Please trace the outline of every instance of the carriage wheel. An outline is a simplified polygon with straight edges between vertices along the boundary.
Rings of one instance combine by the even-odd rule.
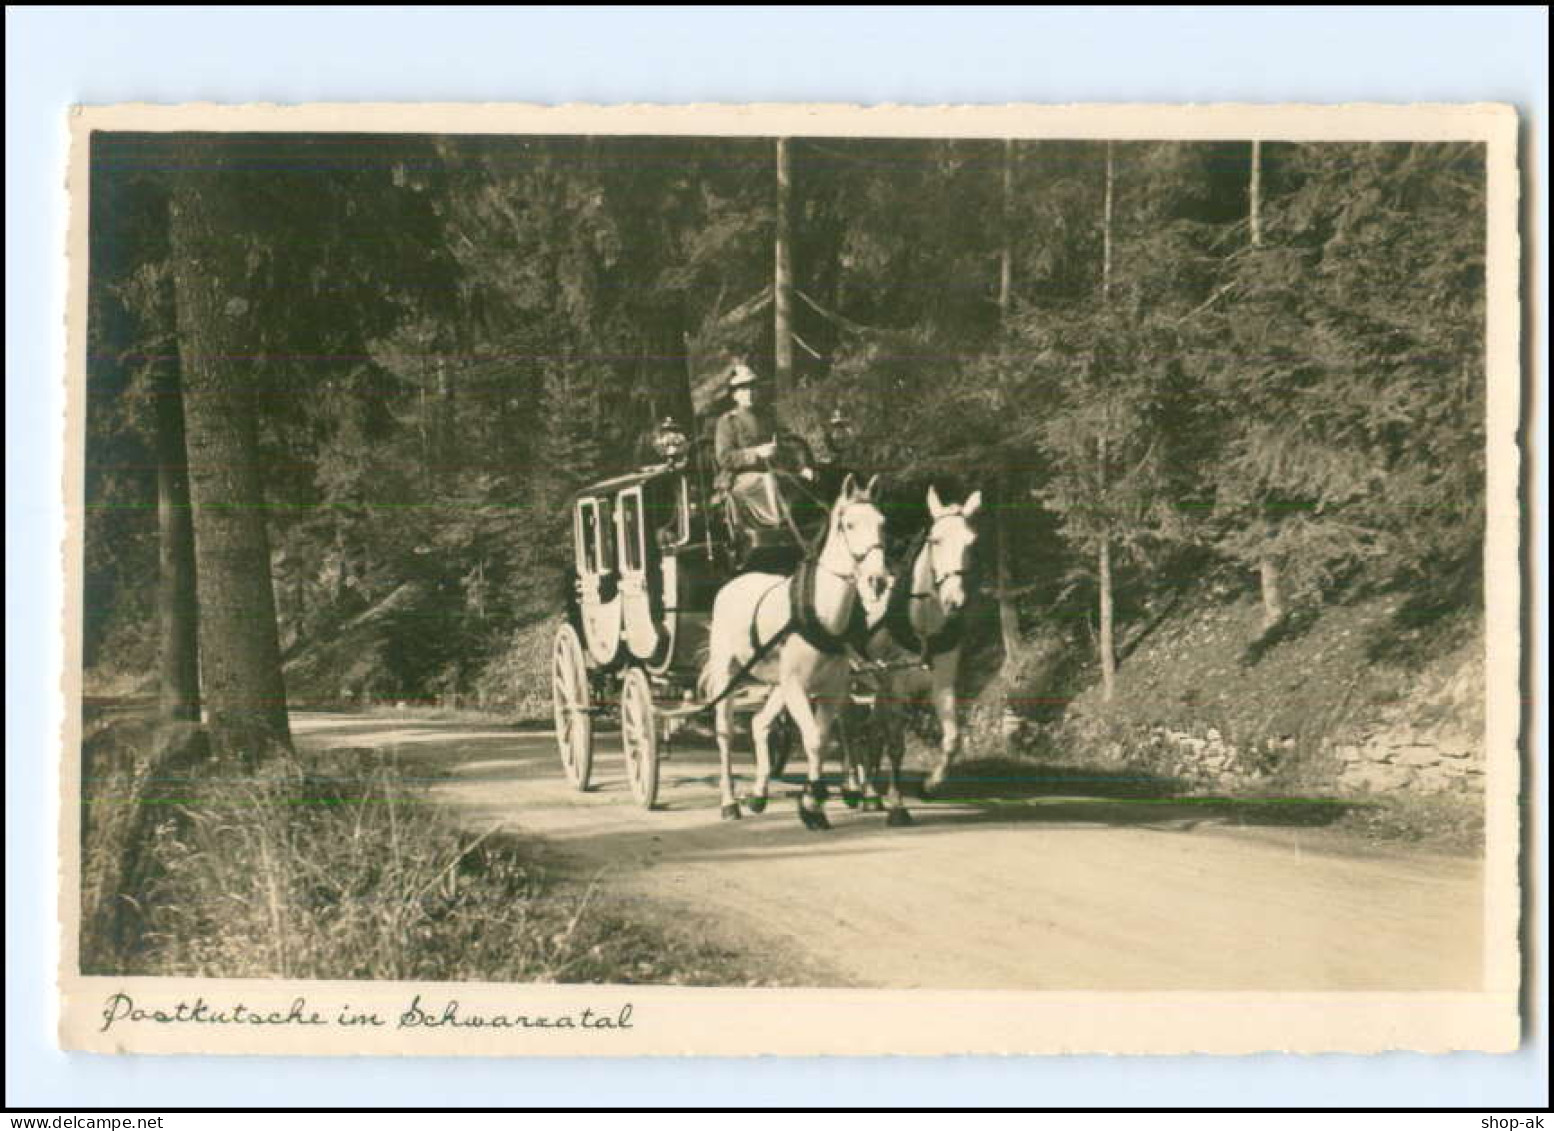
[[[568,780],[579,792],[588,790],[593,756],[593,718],[590,686],[582,645],[572,624],[563,624],[557,631],[553,647],[552,684],[555,733],[564,771]]]
[[[629,783],[634,797],[643,808],[651,809],[655,803],[659,776],[658,728],[651,684],[645,672],[639,668],[633,667],[627,670],[622,684],[620,714],[621,734]]]

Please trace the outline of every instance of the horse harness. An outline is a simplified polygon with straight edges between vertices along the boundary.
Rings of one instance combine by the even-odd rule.
[[[853,573],[840,574],[821,565],[818,559],[805,558],[794,575],[773,584],[757,599],[750,626],[751,656],[730,679],[723,692],[696,710],[698,714],[710,710],[734,692],[739,684],[791,633],[797,632],[806,642],[824,654],[837,655],[847,652],[855,661],[861,657],[871,635],[861,605],[855,602],[848,624],[840,635],[834,634],[821,623],[815,605],[815,589],[818,572],[823,571],[849,583],[855,580],[857,567],[879,546],[870,547],[861,554],[855,551],[844,531],[841,535],[845,549],[853,561]],[[766,599],[785,586],[789,589],[790,615],[787,623],[763,643],[759,638],[760,610]]]
[[[926,636],[921,635],[911,626],[910,603],[937,596],[942,585],[955,577],[964,575],[964,569],[958,569],[939,574],[933,561],[931,548],[933,527],[944,518],[959,516],[961,510],[957,507],[932,522],[914,541],[905,557],[907,579],[910,583],[917,558],[926,548],[929,553],[929,566],[933,575],[930,591],[914,591],[908,586],[898,586],[892,593],[884,616],[866,636],[870,642],[881,632],[887,632],[895,643],[905,651],[919,657],[914,666],[930,667],[934,658],[959,646],[963,637],[963,619],[960,611],[946,615],[946,620],[939,630]]]
[[[855,551],[844,530],[839,536],[853,564],[852,572],[843,574],[822,565],[818,556],[804,559],[786,583],[789,594],[790,619],[776,637],[795,632],[818,651],[828,655],[838,655],[850,649],[861,654],[870,636],[866,616],[860,604],[855,601],[847,624],[839,635],[821,623],[816,605],[816,586],[819,573],[825,572],[843,582],[855,582],[858,567],[878,546],[871,546],[860,553]],[[772,640],[761,646],[758,634],[760,606],[770,594],[780,588],[783,583],[777,583],[758,598],[755,613],[751,619],[751,643],[753,649],[770,650]]]
[[[859,602],[855,601],[847,624],[840,635],[835,634],[820,622],[815,600],[816,580],[821,568],[818,562],[806,559],[788,582],[791,613],[790,628],[819,652],[830,655],[838,655],[849,649],[860,652],[866,647],[869,635],[866,616]],[[752,623],[752,640],[756,630]]]

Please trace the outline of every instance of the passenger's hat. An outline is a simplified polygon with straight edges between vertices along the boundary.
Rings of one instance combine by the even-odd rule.
[[[749,366],[742,362],[737,362],[730,368],[727,380],[727,385],[730,392],[740,388],[755,385],[760,381],[759,376]]]

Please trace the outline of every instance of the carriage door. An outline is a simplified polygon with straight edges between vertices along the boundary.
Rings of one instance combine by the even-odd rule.
[[[608,664],[614,660],[620,644],[621,608],[618,576],[616,572],[615,531],[609,500],[599,498],[583,498],[578,500],[574,513],[575,558],[578,568],[579,599],[585,642],[591,660],[596,664]]]
[[[642,661],[650,661],[658,650],[663,630],[654,606],[661,605],[652,589],[654,581],[647,531],[643,486],[639,485],[620,492],[617,497],[616,516],[618,540],[623,635],[631,655]]]

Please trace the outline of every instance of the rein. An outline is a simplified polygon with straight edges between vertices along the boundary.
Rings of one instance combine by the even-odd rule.
[[[928,560],[932,589],[927,592],[911,592],[910,599],[919,600],[932,596],[937,597],[940,589],[944,583],[956,577],[963,577],[967,571],[962,568],[939,574],[933,557],[932,548],[938,542],[933,536],[933,528],[945,519],[962,516],[960,506],[954,506],[933,520],[920,538],[916,549],[909,562],[914,571],[916,555],[926,547],[929,555]]]
[[[884,616],[869,632],[870,640],[885,630],[899,647],[918,656],[915,666],[928,667],[933,658],[950,651],[959,645],[963,632],[963,608],[953,613],[945,613],[945,622],[937,632],[924,637],[911,625],[909,603],[938,597],[939,591],[944,583],[967,572],[962,568],[939,574],[932,555],[933,529],[942,520],[961,515],[960,507],[953,507],[926,526],[912,543],[904,559],[903,579],[909,586],[915,574],[918,557],[927,552],[932,588],[927,591],[918,591],[903,587],[893,592]]]
[[[814,559],[806,559],[793,576],[773,584],[757,600],[751,619],[752,656],[736,671],[720,694],[686,714],[697,715],[710,711],[730,696],[768,654],[795,631],[819,651],[834,655],[850,649],[856,657],[868,640],[867,623],[860,604],[855,604],[849,624],[840,635],[832,633],[820,623],[814,605],[815,574],[822,570],[844,581],[854,581],[862,561],[881,546],[876,545],[859,554],[855,552],[845,532],[839,528],[835,531],[854,564],[853,572],[843,575],[821,565],[819,559],[824,550],[823,545]],[[790,589],[790,614],[786,623],[764,643],[759,643],[756,636],[760,610],[765,599],[785,585]]]
[[[873,552],[884,549],[881,543],[868,547],[861,554],[855,551],[844,529],[838,524],[833,533],[841,540],[844,551],[852,558],[853,568],[848,574],[840,573],[824,565],[822,560],[826,547],[831,542],[829,537],[825,540],[815,558],[815,567],[843,581],[855,582],[862,563]]]

